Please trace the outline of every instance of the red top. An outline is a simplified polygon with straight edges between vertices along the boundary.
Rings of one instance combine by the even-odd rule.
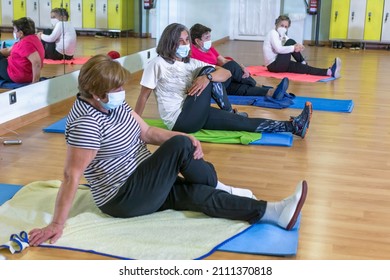
[[[191,45],[191,57],[199,60],[213,65],[217,65],[217,59],[219,55],[219,54],[215,48],[213,47],[212,47],[206,52],[204,52],[198,48],[193,45]]]
[[[7,71],[9,76],[13,82],[18,83],[31,83],[33,78],[32,71],[32,65],[28,57],[28,56],[37,51],[41,59],[41,69],[43,65],[44,53],[45,53],[43,45],[39,38],[34,34],[23,37],[19,42],[16,42],[12,47],[10,55],[8,58],[8,66]]]

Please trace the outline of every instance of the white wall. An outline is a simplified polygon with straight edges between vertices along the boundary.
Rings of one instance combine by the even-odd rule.
[[[211,28],[212,30],[212,40],[214,41],[229,36],[230,26],[230,20],[231,2],[236,0],[159,0],[156,7],[157,13],[157,42],[165,27],[171,23],[177,22],[182,24],[189,28],[196,23],[200,23]]]
[[[14,90],[0,93],[0,106],[1,110],[0,119],[0,125],[6,122],[17,118],[24,115],[28,114],[45,107],[56,103],[76,95],[78,91],[78,80],[79,70],[71,73],[60,76]],[[154,48],[131,55],[122,57],[117,59],[118,62],[132,73],[142,70],[148,62],[157,55]],[[9,92],[16,92],[17,102],[13,104],[9,104]]]

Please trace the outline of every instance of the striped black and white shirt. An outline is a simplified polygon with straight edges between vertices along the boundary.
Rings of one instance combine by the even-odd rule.
[[[125,102],[120,106],[106,113],[99,111],[88,103],[78,97],[68,115],[66,125],[65,138],[68,145],[81,148],[98,150],[96,156],[85,170],[84,175],[91,187],[91,191],[95,202],[97,206],[102,206],[114,196],[127,179],[135,170],[141,162],[151,155],[144,142],[140,138],[140,126],[131,114],[132,109]]]

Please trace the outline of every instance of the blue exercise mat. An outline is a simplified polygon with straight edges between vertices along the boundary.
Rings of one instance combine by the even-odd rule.
[[[252,142],[251,141],[250,145],[255,145],[278,146],[291,147],[293,143],[293,135],[290,133],[264,133],[260,134],[262,135],[260,139]],[[44,128],[43,129],[44,132],[51,133],[65,133],[66,119],[66,117]]]
[[[0,88],[13,89],[15,89],[26,86],[32,84],[30,83],[19,83],[11,82],[1,79],[0,80]],[[48,79],[50,78],[45,77],[41,77],[39,80],[39,81],[43,81]]]
[[[58,121],[52,124],[45,128],[43,128],[43,131],[49,133],[65,133],[66,120],[66,116]]]
[[[317,110],[334,112],[351,113],[353,109],[354,105],[353,100],[342,100],[321,98],[296,96],[295,98],[291,99],[293,102],[293,104],[286,106],[282,106],[276,102],[272,102],[265,100],[265,98],[261,96],[236,96],[230,95],[228,97],[231,103],[237,105],[248,105],[262,107],[279,109],[286,108],[303,109],[306,101],[312,102],[313,110]]]
[[[21,185],[5,184],[0,184],[0,205],[1,205],[13,197],[15,193],[21,189],[22,187]]]
[[[296,255],[298,247],[299,231],[301,215],[299,215],[297,222],[293,229],[289,231],[283,229],[275,225],[264,223],[255,224],[239,235],[229,240],[216,249],[218,250],[230,252],[252,254],[279,256],[287,256]]]
[[[290,231],[285,230],[275,225],[267,224],[254,224],[246,230],[238,235],[235,236],[223,243],[214,250],[231,252],[250,254],[281,256],[295,255],[297,251],[298,246],[299,230],[301,215],[299,215],[297,222],[293,229]],[[21,185],[4,184],[0,184],[0,205],[1,205],[13,197],[22,187]]]

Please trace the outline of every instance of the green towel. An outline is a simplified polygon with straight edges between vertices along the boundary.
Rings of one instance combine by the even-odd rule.
[[[216,143],[225,144],[242,144],[247,145],[253,142],[261,139],[261,133],[238,131],[213,130],[203,129],[195,133],[192,133],[199,141],[204,142]],[[162,120],[158,119],[144,119],[146,123],[147,123],[151,126],[167,129]]]

